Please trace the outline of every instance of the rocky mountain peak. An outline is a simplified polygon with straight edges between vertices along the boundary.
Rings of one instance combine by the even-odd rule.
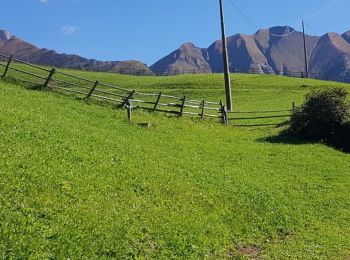
[[[272,27],[269,29],[268,30],[271,34],[282,35],[290,33],[294,31],[295,31],[295,29],[289,26],[274,26],[276,27]]]
[[[11,40],[10,39],[14,36],[9,32],[4,30],[0,30],[0,40],[5,41]]]
[[[295,31],[295,29],[289,26],[275,26],[270,28],[258,30],[255,34],[256,35],[267,35],[269,34],[273,36],[274,35],[276,36],[281,35],[285,35],[291,33]]]
[[[197,48],[193,43],[189,42],[182,44],[180,48],[181,49],[186,49]]]
[[[349,43],[350,43],[350,30],[348,31],[343,34],[342,35],[343,38]]]
[[[325,47],[331,45],[339,49],[343,52],[348,53],[350,50],[350,46],[348,43],[346,38],[345,38],[343,34],[342,36],[336,33],[332,32],[326,34],[321,37],[320,41]]]

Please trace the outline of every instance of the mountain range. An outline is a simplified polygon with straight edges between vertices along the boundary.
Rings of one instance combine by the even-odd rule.
[[[278,71],[282,73],[295,72],[305,72],[305,65],[303,41],[303,33],[299,32],[288,26],[279,26],[266,29],[259,30],[253,35],[237,34],[227,38],[230,67],[238,71],[259,70],[263,72]],[[305,35],[307,56],[309,70],[320,75],[331,75],[334,77],[342,77],[350,75],[350,30],[342,35],[334,33],[328,33],[320,37],[316,36]],[[222,41],[218,40],[212,44],[207,48],[199,48],[190,43],[186,43],[176,50],[150,67],[152,71],[160,74],[178,70],[178,71],[189,70],[223,71],[222,45]]]
[[[208,72],[223,71],[222,52],[222,40],[216,41],[207,48],[200,48],[189,42],[184,44],[178,49],[158,61],[149,68],[140,61],[111,61],[107,62],[89,59],[74,55],[60,54],[52,50],[42,49],[16,37],[4,30],[0,30],[0,54],[8,55],[13,54],[16,58],[33,61],[39,64],[61,67],[112,71],[116,69],[142,70],[159,74],[167,74],[176,71],[181,72],[194,70]],[[303,41],[303,34],[288,26],[278,26],[270,28],[258,30],[254,35],[237,34],[227,38],[230,67],[238,70],[258,70],[265,72],[278,71],[282,73],[295,72],[303,72],[305,68]],[[321,75],[331,75],[335,77],[343,77],[350,76],[350,30],[341,35],[336,33],[328,33],[322,36],[315,36],[305,35],[308,65],[311,72]]]
[[[0,54],[7,55],[14,55],[15,58],[38,64],[67,68],[72,68],[88,70],[98,70],[107,71],[122,70],[126,71],[131,70],[142,70],[151,73],[150,69],[146,65],[139,61],[134,60],[124,61],[101,61],[93,59],[89,59],[76,55],[70,55],[57,53],[56,51],[50,50],[43,48],[39,48],[32,44],[14,36],[9,32],[4,30],[0,30]]]

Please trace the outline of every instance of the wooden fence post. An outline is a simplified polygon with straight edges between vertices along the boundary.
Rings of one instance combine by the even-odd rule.
[[[226,106],[224,105],[222,101],[220,101],[220,109],[222,117],[221,116],[222,120],[222,123],[228,125],[228,119]]]
[[[153,111],[156,111],[157,108],[161,98],[162,94],[161,92],[160,92],[157,98],[155,105],[153,109]]]
[[[5,70],[2,76],[3,78],[6,77],[8,71],[10,67],[11,61],[12,63],[13,55],[11,55],[9,59],[5,68]]]
[[[202,111],[201,112],[201,119],[204,119],[205,107],[205,100],[203,100],[201,106]]]
[[[221,121],[223,124],[223,118],[224,120],[223,114],[223,110],[222,112],[223,103],[221,99],[219,104],[220,104]]]
[[[130,122],[132,121],[132,109],[133,109],[132,105],[131,100],[128,99],[126,103],[127,111],[127,115],[129,123]]]
[[[43,83],[43,88],[47,88],[52,78],[55,73],[55,69],[53,67],[49,74],[44,84]]]
[[[98,85],[99,83],[99,81],[96,81],[93,87],[89,92],[85,99],[88,100],[91,96]]]
[[[127,103],[133,96],[136,92],[134,89],[125,99],[119,107],[121,108],[127,104]]]
[[[183,116],[185,106],[186,100],[186,96],[184,96],[182,100],[181,108],[179,114],[180,117]]]
[[[223,105],[222,110],[222,123],[228,125],[228,119],[227,110],[225,105]]]

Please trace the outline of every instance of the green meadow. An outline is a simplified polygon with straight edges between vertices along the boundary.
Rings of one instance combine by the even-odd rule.
[[[350,257],[350,155],[319,143],[308,143],[301,140],[284,138],[278,135],[285,128],[272,126],[252,127],[223,126],[218,120],[181,117],[135,110],[132,123],[127,122],[125,110],[83,101],[57,92],[31,90],[21,83],[3,80],[0,87],[0,259],[93,259],[128,258],[147,259],[151,258],[172,259],[247,259],[251,258],[302,259],[346,259]],[[293,101],[300,105],[309,91],[333,87],[345,87],[350,91],[349,85],[330,82],[275,76],[232,74],[232,82],[235,111],[290,109]],[[189,75],[170,77],[145,77],[74,71],[66,72],[111,84],[148,93],[161,93],[211,101],[225,100],[222,75]],[[263,119],[262,123],[281,123],[281,119]],[[151,127],[147,129],[140,127],[139,123],[150,123]],[[18,76],[11,70],[9,76]]]

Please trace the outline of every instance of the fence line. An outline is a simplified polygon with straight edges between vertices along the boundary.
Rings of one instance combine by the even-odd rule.
[[[111,103],[116,107],[123,108],[128,108],[128,115],[131,120],[131,108],[177,115],[178,116],[189,115],[199,117],[202,119],[207,118],[214,118],[221,119],[222,123],[228,124],[229,121],[256,120],[278,118],[289,118],[292,110],[240,111],[228,112],[225,105],[221,102],[216,102],[190,99],[185,96],[182,97],[160,93],[145,93],[127,89],[114,85],[88,79],[67,73],[54,68],[50,69],[31,64],[14,58],[13,57],[0,54],[0,58],[3,58],[4,63],[0,63],[0,67],[5,67],[2,77],[7,77],[12,70],[17,73],[26,75],[26,78],[15,78],[31,85],[38,86],[42,89],[47,89],[58,90],[74,94],[85,100],[93,98]],[[17,62],[31,68],[31,71],[27,71],[23,67],[19,68],[14,66]],[[34,68],[40,71],[45,75],[39,75],[39,72],[33,72]],[[244,126],[257,126],[258,124]],[[273,125],[264,123],[262,125]],[[273,115],[265,115],[273,113]],[[253,116],[246,116],[249,114]],[[245,117],[238,117],[242,115]],[[284,113],[289,112],[289,114]]]
[[[188,115],[193,115],[214,118],[222,118],[219,113],[211,113],[211,111],[220,112],[220,102],[210,102],[187,99],[188,98],[158,93],[159,94],[138,92],[114,85],[88,79],[61,71],[57,69],[48,69],[35,65],[7,56],[0,54],[0,57],[4,59],[5,64],[0,63],[1,66],[6,68],[2,76],[5,77],[12,71],[29,76],[24,79],[19,79],[32,85],[39,85],[43,88],[55,89],[79,95],[83,99],[87,100],[91,98],[112,102],[117,107],[124,107],[134,103],[134,108],[138,108],[147,110],[174,114],[179,116]],[[18,63],[31,68],[31,70],[22,67],[18,68],[13,64]],[[45,76],[33,72],[34,69],[38,69],[45,73]],[[34,80],[39,80],[42,82],[36,83]],[[204,103],[204,107],[200,106]]]

